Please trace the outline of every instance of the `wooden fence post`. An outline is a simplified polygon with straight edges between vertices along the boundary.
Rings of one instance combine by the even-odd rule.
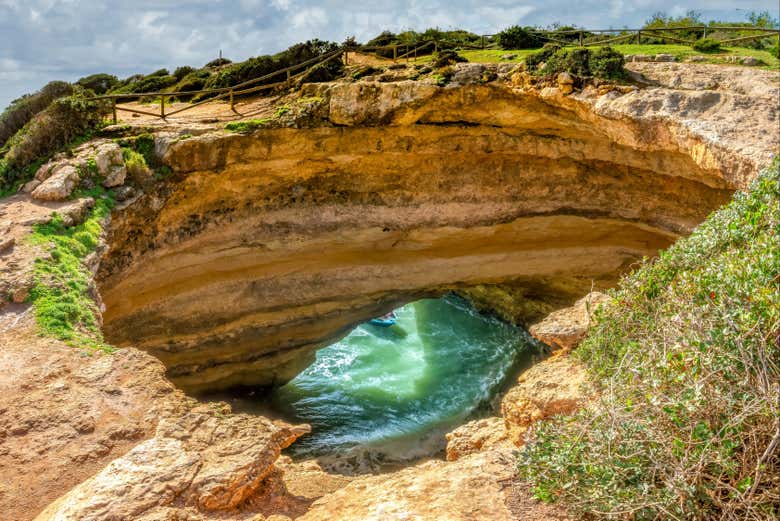
[[[164,103],[165,97],[163,96],[160,97],[161,113],[161,118],[164,119],[165,119],[165,105]]]
[[[579,46],[582,47],[583,45],[583,33],[581,30],[579,33]]]
[[[481,47],[483,51],[485,48],[485,37],[483,34],[481,37]]]
[[[638,45],[641,44],[641,31],[637,31],[637,37],[636,42]]]
[[[116,125],[117,123],[117,111],[116,104],[117,106],[116,98],[112,98],[112,106],[113,124]]]
[[[344,66],[349,65],[348,56],[348,51],[349,50],[345,49],[343,55],[344,53]]]

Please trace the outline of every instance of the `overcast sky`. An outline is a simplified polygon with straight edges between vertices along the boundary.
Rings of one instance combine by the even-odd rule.
[[[324,0],[194,0],[186,1],[164,0],[0,0],[0,110],[13,99],[54,79],[73,81],[88,74],[106,72],[122,77],[163,67],[174,68],[179,65],[199,66],[216,57],[220,49],[233,60],[280,51],[296,42],[314,38],[342,41],[351,34],[364,41],[386,29],[463,28],[478,33],[491,34],[513,24],[545,26],[557,22],[589,28],[634,27],[659,10],[677,16],[689,9],[700,10],[706,19],[743,20],[748,10],[768,10],[778,17],[778,0],[691,0],[687,2],[656,0],[480,0]]]

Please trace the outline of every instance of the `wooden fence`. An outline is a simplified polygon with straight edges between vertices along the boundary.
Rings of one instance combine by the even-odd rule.
[[[116,125],[118,111],[146,115],[163,119],[207,103],[228,98],[232,112],[240,115],[235,108],[235,97],[267,90],[288,88],[310,76],[313,72],[335,59],[343,59],[346,65],[349,61],[349,52],[374,53],[381,51],[392,52],[392,61],[415,59],[423,50],[436,52],[443,46],[460,49],[498,49],[496,35],[481,35],[479,45],[443,40],[430,40],[381,46],[343,46],[331,52],[300,63],[230,87],[184,91],[113,94],[98,96],[91,99],[110,101],[113,121]],[[542,42],[550,42],[564,45],[597,46],[632,39],[641,44],[643,36],[690,45],[695,41],[667,34],[677,31],[701,31],[706,38],[707,31],[716,32],[754,31],[758,34],[719,40],[721,44],[737,43],[773,35],[780,37],[780,29],[737,27],[690,26],[670,28],[615,29],[591,30],[579,29],[563,31],[528,31]],[[120,100],[151,98],[159,97],[160,113],[119,105]],[[172,98],[207,94],[212,97],[166,113],[166,98]],[[573,41],[561,39],[567,35],[574,36]],[[603,35],[600,39],[594,39],[589,35]],[[280,79],[271,83],[262,83],[276,78]],[[612,36],[603,40],[604,35]]]

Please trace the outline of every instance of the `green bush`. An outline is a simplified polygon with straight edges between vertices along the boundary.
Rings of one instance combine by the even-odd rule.
[[[780,294],[778,274],[780,263],[780,160],[760,175],[748,192],[737,192],[729,205],[711,215],[694,233],[623,279],[610,304],[597,314],[597,322],[574,355],[583,361],[600,384],[601,398],[580,413],[547,421],[537,426],[519,460],[519,472],[532,482],[537,497],[567,505],[572,510],[602,518],[642,520],[679,519],[775,520],[780,512],[780,456],[771,449],[780,429]]]
[[[193,67],[189,66],[181,66],[176,69],[173,74],[177,81],[181,81],[185,77],[190,74],[195,72],[197,70]]]
[[[130,148],[123,147],[122,152],[125,165],[127,169],[127,173],[129,177],[136,185],[144,187],[147,185],[152,178],[153,174],[147,163],[144,155]]]
[[[100,73],[84,77],[78,80],[76,84],[84,88],[93,91],[96,95],[101,95],[116,87],[119,83],[118,77],[104,73]]]
[[[36,93],[26,95],[13,101],[0,116],[0,148],[4,146],[8,140],[30,121],[33,117],[51,104],[55,99],[72,94],[73,88],[69,83],[58,81],[49,83]]]
[[[48,157],[59,149],[72,142],[78,137],[89,133],[100,125],[107,112],[103,105],[88,99],[83,91],[67,97],[55,100],[46,109],[39,113],[10,139],[6,145],[7,151],[0,167],[0,189],[6,189],[14,185],[28,174],[27,167]]]
[[[433,67],[440,68],[462,62],[467,62],[467,59],[461,56],[457,52],[450,50],[442,50],[434,55]]]
[[[338,44],[315,39],[294,45],[277,55],[253,57],[243,62],[237,63],[224,67],[207,79],[204,88],[211,89],[230,87],[264,76],[276,71],[331,53],[339,48]],[[320,81],[328,81],[340,76],[343,70],[343,62],[335,59],[314,71],[307,77],[307,81],[313,82]],[[265,83],[275,83],[285,78],[281,75],[270,79]],[[206,97],[201,95],[195,99]]]
[[[617,80],[623,79],[627,76],[624,67],[624,58],[622,54],[609,47],[602,47],[595,51],[585,48],[561,48],[557,46],[547,46],[539,52],[526,57],[526,67],[530,72],[548,75],[566,72],[576,76],[593,76],[601,78]],[[539,65],[545,63],[540,70]]]
[[[181,92],[201,90],[204,89],[212,73],[205,69],[201,69],[189,73],[180,80],[172,89],[174,91]]]
[[[219,67],[233,63],[232,60],[225,58],[217,58],[207,63],[204,67],[209,68],[215,68]]]
[[[714,39],[706,38],[702,38],[695,41],[692,45],[693,49],[699,52],[706,53],[713,53],[721,51],[721,46],[719,41]]]
[[[527,49],[538,48],[542,46],[542,41],[531,33],[528,28],[523,28],[516,25],[508,28],[502,31],[498,34],[498,41],[500,46],[504,49],[508,50]]]
[[[532,72],[536,72],[541,64],[546,62],[562,48],[560,46],[552,44],[547,44],[538,52],[528,55],[525,59],[525,63],[528,70]]]
[[[145,93],[160,92],[176,84],[177,80],[175,76],[161,73],[168,71],[166,69],[162,69],[150,74],[142,77],[134,76],[128,79],[111,92],[118,94],[133,93]]]
[[[591,76],[590,63],[591,51],[586,48],[564,48],[557,51],[547,60],[542,72],[545,74],[556,74],[564,71],[577,76]]]
[[[591,54],[589,64],[591,74],[596,77],[610,79],[614,79],[618,80],[626,77],[624,56],[610,47],[605,46],[600,48]]]

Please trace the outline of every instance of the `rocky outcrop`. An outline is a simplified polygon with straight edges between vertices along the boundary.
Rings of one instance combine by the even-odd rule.
[[[31,192],[32,197],[39,200],[60,201],[68,199],[80,182],[92,176],[97,176],[104,187],[116,187],[124,184],[127,171],[120,146],[113,142],[102,140],[96,140],[81,146],[74,150],[73,155],[59,154],[38,169],[34,180],[24,186],[24,191]]]
[[[272,488],[267,479],[278,479],[279,475],[271,475],[280,452],[309,429],[273,423],[263,417],[240,415],[219,416],[219,405],[195,407],[181,414],[172,414],[160,420],[154,437],[138,445],[122,457],[113,461],[97,475],[85,481],[52,504],[37,517],[37,521],[100,519],[165,519],[187,512],[187,519],[208,519],[212,511],[234,511],[263,488]],[[223,409],[221,414],[230,414],[229,408]]]
[[[353,325],[410,299],[481,286],[511,287],[524,296],[525,305],[514,307],[514,321],[528,325],[553,309],[569,305],[592,288],[610,287],[630,264],[663,248],[688,231],[744,184],[769,155],[758,149],[739,148],[722,114],[743,102],[736,93],[711,96],[668,89],[613,91],[603,95],[584,89],[565,96],[559,90],[498,82],[443,88],[411,80],[392,83],[341,83],[306,87],[304,95],[321,99],[326,120],[315,127],[262,129],[251,135],[208,133],[159,147],[173,174],[168,183],[134,203],[112,227],[109,255],[102,261],[100,275],[107,337],[115,344],[139,346],[163,360],[175,382],[191,391],[238,384],[264,384],[288,380],[310,361],[314,350],[346,333]],[[759,100],[747,111],[767,128],[773,113]]]
[[[343,488],[314,502],[308,513],[299,519],[303,521],[357,521],[395,519],[419,519],[424,520],[445,519],[454,521],[479,520],[509,521],[516,519],[507,503],[510,481],[514,475],[515,460],[510,453],[486,452],[466,457],[456,462],[431,461],[387,475],[359,478]]]
[[[568,351],[576,347],[585,336],[599,306],[610,301],[608,296],[599,292],[591,292],[570,307],[558,310],[550,314],[543,320],[530,326],[529,331],[535,338],[553,348]]]
[[[446,434],[446,461],[455,461],[467,455],[479,452],[509,447],[509,442],[504,425],[504,419],[497,417],[489,417],[471,421]]]

